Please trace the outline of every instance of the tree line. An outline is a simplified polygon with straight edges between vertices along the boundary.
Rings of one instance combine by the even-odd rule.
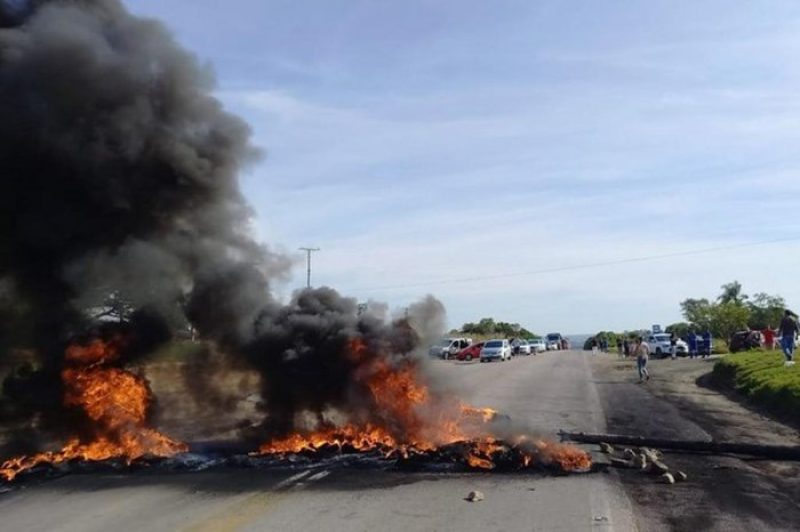
[[[716,300],[689,298],[680,303],[682,314],[686,321],[669,325],[665,331],[683,337],[692,332],[710,331],[715,337],[728,341],[733,333],[744,329],[760,330],[778,327],[787,304],[783,297],[759,292],[751,296],[744,293],[742,285],[737,280],[721,285],[721,291]]]
[[[692,333],[698,334],[708,331],[715,337],[723,340],[727,343],[734,332],[748,329],[755,330],[773,329],[778,326],[786,308],[786,303],[783,297],[760,292],[750,295],[744,293],[742,285],[737,280],[721,285],[719,296],[713,300],[705,298],[689,298],[679,303],[685,321],[671,324],[664,329],[666,333],[674,333],[681,338],[685,338]],[[617,338],[633,338],[639,335],[639,331],[620,333],[609,331],[601,331],[586,340],[584,349],[590,349],[592,340],[606,340],[610,346],[615,346]]]
[[[519,323],[511,323],[500,321],[496,321],[492,318],[483,318],[476,323],[470,322],[465,323],[458,332],[465,334],[470,334],[486,336],[495,336],[505,338],[538,338],[540,337],[520,325]]]

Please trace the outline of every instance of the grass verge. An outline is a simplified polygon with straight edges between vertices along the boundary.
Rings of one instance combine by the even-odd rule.
[[[785,359],[781,352],[773,351],[754,350],[747,352],[727,355],[716,363],[713,370],[713,379],[717,383],[734,389],[754,403],[780,418],[785,418],[796,422],[800,421],[800,366],[787,367],[783,365]]]

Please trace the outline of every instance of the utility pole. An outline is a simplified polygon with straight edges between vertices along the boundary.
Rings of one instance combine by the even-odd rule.
[[[307,288],[311,288],[311,257],[313,252],[320,251],[320,248],[300,247],[299,250],[306,252],[307,256]]]

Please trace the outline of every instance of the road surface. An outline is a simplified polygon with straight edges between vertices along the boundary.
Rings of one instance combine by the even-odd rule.
[[[49,531],[85,531],[182,530],[381,531],[440,530],[477,531],[636,530],[632,507],[616,473],[597,473],[555,477],[536,474],[505,475],[488,473],[446,474],[319,468],[302,471],[231,469],[189,473],[163,474],[138,473],[74,475],[35,484],[0,496],[2,530]],[[560,429],[603,432],[607,425],[587,354],[573,351],[543,354],[488,364],[432,361],[432,371],[476,406],[495,408],[545,435],[554,435]],[[472,504],[463,500],[470,490],[484,491],[486,500]]]

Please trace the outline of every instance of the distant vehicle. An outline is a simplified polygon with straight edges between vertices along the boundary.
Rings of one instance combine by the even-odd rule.
[[[740,351],[744,351],[761,347],[763,343],[762,336],[759,331],[740,331],[734,333],[731,337],[729,343],[729,349],[732,354]]]
[[[520,354],[530,354],[529,352],[525,353],[526,349],[521,349],[524,343],[527,347],[527,341],[520,338],[514,338],[510,341],[511,353],[512,351],[512,356],[516,356]],[[529,348],[526,350],[529,351]]]
[[[480,358],[480,354],[485,342],[477,342],[465,348],[460,351],[455,355],[455,359],[461,361],[471,361]]]
[[[444,338],[439,341],[439,343],[429,348],[429,356],[440,358],[447,360],[455,356],[458,352],[467,347],[472,343],[472,340],[468,338]]]
[[[544,339],[530,339],[527,340],[533,354],[546,351],[547,347]]]
[[[671,355],[671,335],[667,333],[657,333],[655,334],[651,334],[647,337],[646,341],[650,349],[651,353],[658,357],[665,357]],[[676,354],[683,355],[688,354],[688,344],[679,338],[676,344]]]
[[[494,339],[485,342],[480,354],[480,362],[488,362],[499,359],[500,361],[511,360],[511,348],[507,339]]]
[[[547,350],[558,350],[562,348],[562,344],[563,338],[560,333],[549,333],[546,337],[546,344]]]
[[[517,347],[517,355],[531,355],[533,351],[530,345],[527,340],[520,340]]]

